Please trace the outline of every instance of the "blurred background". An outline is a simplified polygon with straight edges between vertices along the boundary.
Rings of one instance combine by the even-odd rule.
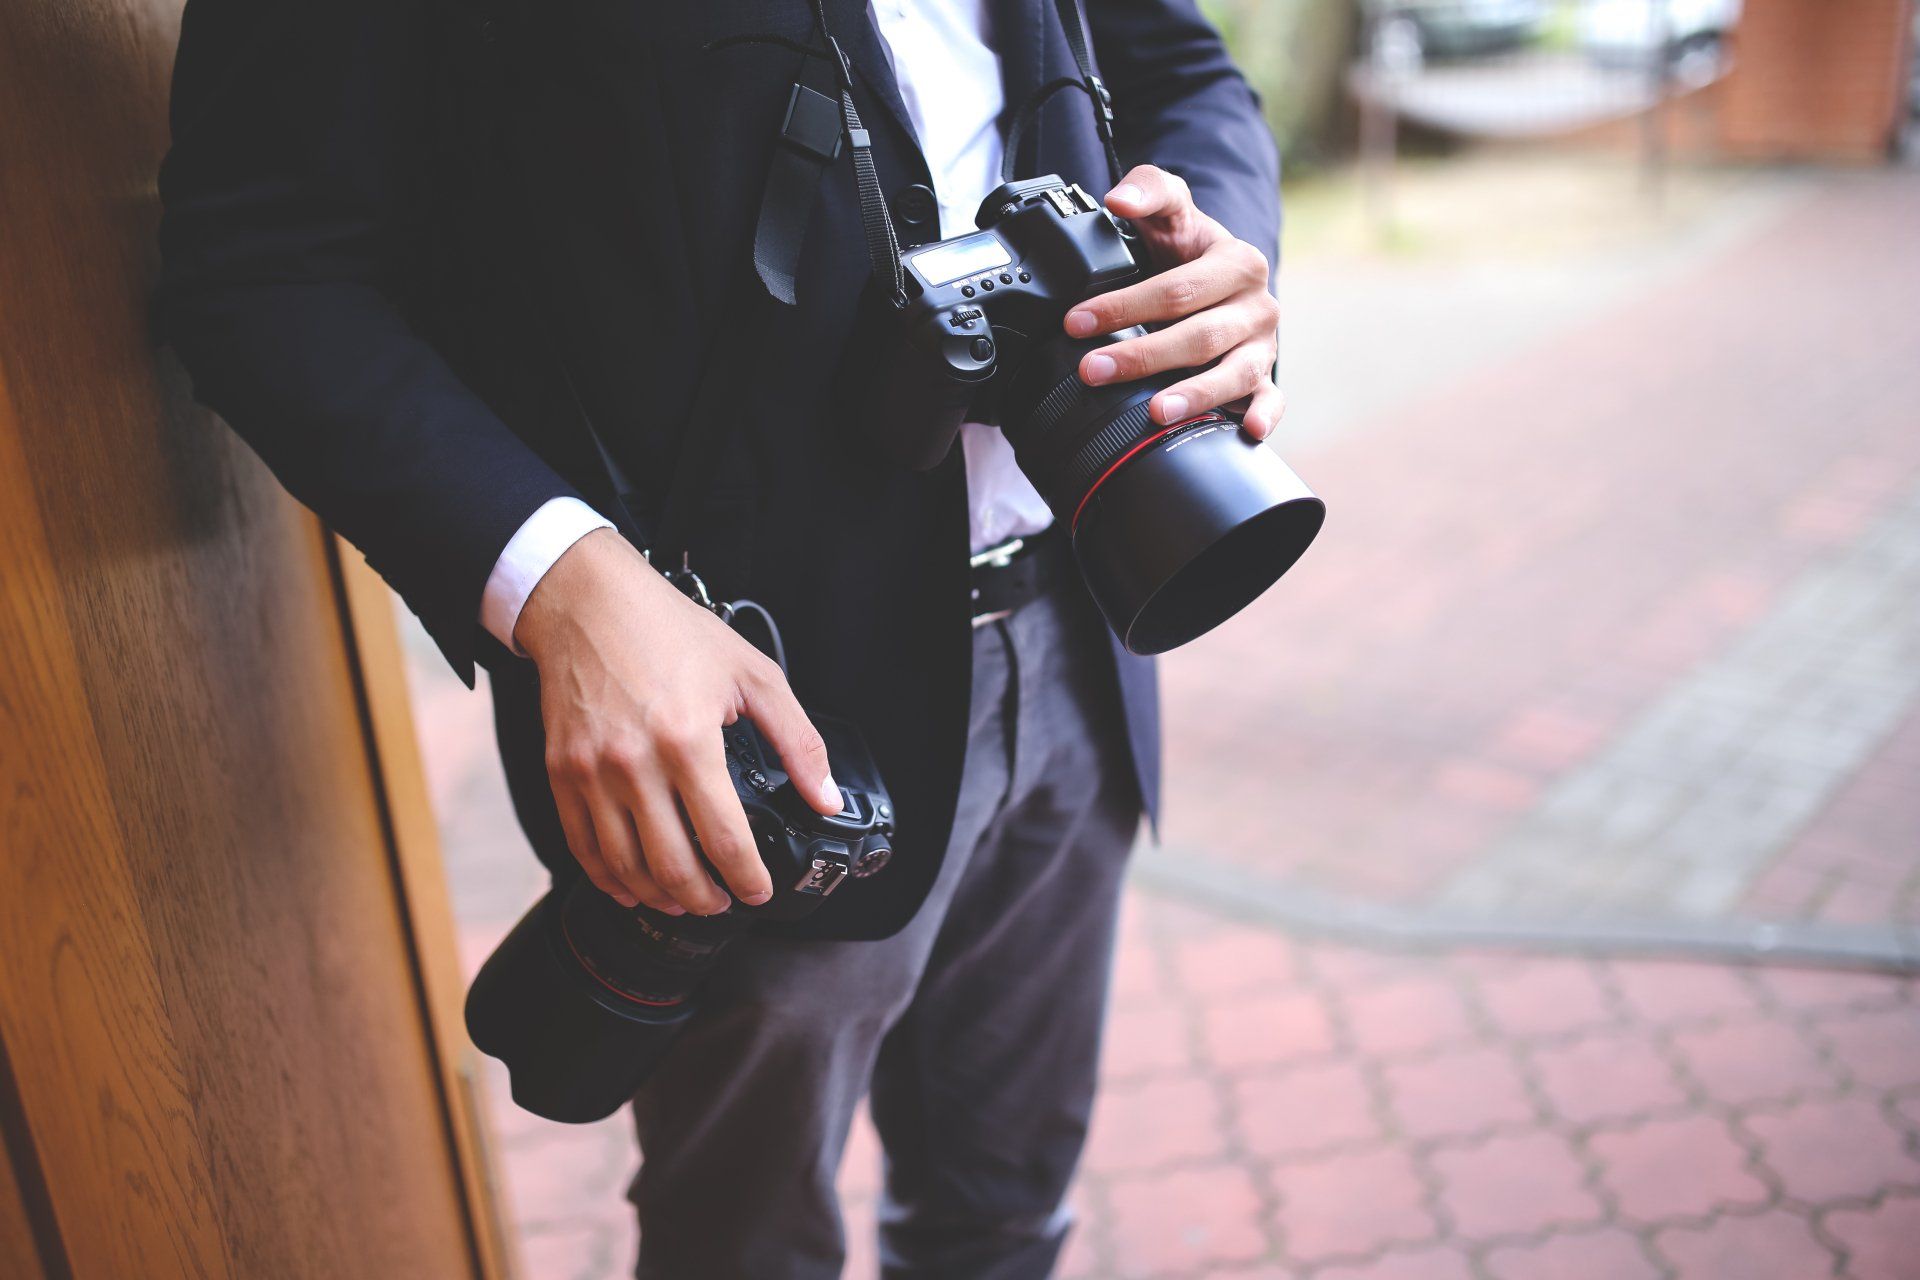
[[[1164,663],[1170,778],[1162,842],[1139,852],[1124,934],[1100,1107],[1067,1276],[1335,1280],[1788,1280],[1920,1278],[1920,910],[1920,106],[1911,0],[1221,0],[1208,5],[1258,89],[1288,156],[1282,374],[1292,407],[1276,442],[1331,506],[1322,541],[1257,607]],[[413,684],[469,972],[543,886],[513,822],[492,748],[489,713],[410,631]],[[518,1114],[494,1082],[494,1141],[530,1277],[595,1280],[629,1273],[636,1240],[621,1194],[639,1159],[623,1121],[570,1129]],[[844,1171],[854,1277],[869,1277],[877,1150],[863,1127]]]

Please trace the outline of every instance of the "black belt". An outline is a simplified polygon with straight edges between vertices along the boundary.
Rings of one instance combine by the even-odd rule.
[[[1014,539],[971,556],[971,587],[973,622],[975,628],[1008,616],[1024,605],[1051,592],[1075,569],[1070,538],[1057,524],[1038,534]]]

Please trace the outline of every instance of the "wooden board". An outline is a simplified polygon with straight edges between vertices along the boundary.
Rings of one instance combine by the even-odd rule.
[[[46,1273],[82,1277],[452,1277],[500,1274],[468,1112],[450,1087],[457,985],[445,926],[417,924],[444,909],[418,813],[396,812],[410,747],[363,673],[398,659],[359,652],[393,637],[355,621],[334,543],[219,423],[191,406],[181,377],[155,356],[145,323],[165,93],[179,14],[166,0],[0,0],[0,647],[0,1038],[17,1103],[0,1109],[9,1169],[0,1203],[0,1251],[26,1222]]]

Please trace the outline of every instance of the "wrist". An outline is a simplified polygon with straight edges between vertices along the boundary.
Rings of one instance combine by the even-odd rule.
[[[579,632],[595,601],[618,576],[638,571],[652,575],[652,568],[615,530],[602,528],[582,536],[553,563],[527,597],[512,634],[518,647],[539,665],[543,655],[552,653],[563,644],[567,635]]]

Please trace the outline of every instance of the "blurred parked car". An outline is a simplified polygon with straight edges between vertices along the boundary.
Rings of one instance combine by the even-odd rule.
[[[1547,17],[1550,0],[1372,0],[1373,56],[1376,65],[1389,72],[1417,71],[1428,59],[1459,58],[1508,50],[1523,44],[1540,34]]]
[[[1724,63],[1727,39],[1739,18],[1742,0],[1587,0],[1580,10],[1579,39],[1588,56],[1601,65],[1619,69],[1656,66],[1657,52],[1664,46],[1669,72],[1684,84],[1705,84],[1718,76]]]

